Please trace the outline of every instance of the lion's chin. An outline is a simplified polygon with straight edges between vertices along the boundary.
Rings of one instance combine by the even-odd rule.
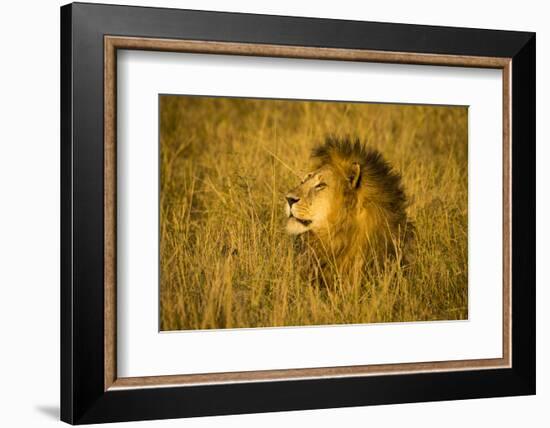
[[[292,235],[298,235],[307,232],[310,228],[311,221],[309,221],[299,220],[294,217],[290,217],[287,222],[286,228],[287,232],[288,233]]]

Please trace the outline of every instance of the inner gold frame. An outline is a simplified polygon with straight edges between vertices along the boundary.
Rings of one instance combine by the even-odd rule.
[[[374,375],[507,368],[511,367],[511,210],[511,180],[512,176],[511,153],[511,58],[467,56],[373,51],[365,50],[238,43],[109,36],[104,36],[104,390],[147,387],[184,386],[207,384],[324,378],[351,377]],[[116,111],[117,49],[272,57],[428,65],[436,65],[501,69],[503,74],[503,257],[503,312],[502,329],[503,341],[502,358],[371,365],[233,372],[121,378],[117,376],[116,322],[116,190],[117,186],[116,155]]]

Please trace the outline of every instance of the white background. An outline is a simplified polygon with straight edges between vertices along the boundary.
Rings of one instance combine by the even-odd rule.
[[[59,60],[59,1],[5,2],[0,10],[0,29],[2,37],[2,66],[0,70],[0,193],[2,202],[0,212],[0,320],[2,336],[0,359],[0,419],[3,427],[38,427],[58,425],[59,386]],[[550,240],[549,223],[541,220],[550,217],[549,183],[550,179],[550,158],[548,117],[550,89],[548,85],[550,40],[549,14],[541,1],[469,1],[445,4],[435,1],[359,2],[355,0],[300,2],[289,0],[258,2],[231,0],[159,1],[125,1],[136,4],[306,16],[537,31],[537,142],[537,248],[538,396],[342,409],[337,409],[137,423],[123,426],[196,427],[364,426],[451,427],[495,426],[504,427],[530,426],[537,427],[548,426],[550,398],[550,370],[549,366],[550,316],[543,312],[549,297],[547,286],[550,282],[549,249],[543,242]]]
[[[502,70],[389,64],[349,63],[306,60],[217,56],[160,52],[124,51],[119,53],[117,71],[118,171],[117,283],[118,375],[122,377],[295,368],[497,358],[502,356],[502,164],[493,160],[502,158]],[[167,93],[359,101],[468,105],[469,216],[468,321],[425,322],[280,328],[239,329],[158,333],[158,188],[158,93]]]

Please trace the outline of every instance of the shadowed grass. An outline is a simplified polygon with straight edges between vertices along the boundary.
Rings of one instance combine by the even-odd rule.
[[[160,208],[161,330],[197,329],[467,319],[467,109],[463,107],[441,107],[167,96],[162,96],[160,146],[161,179]],[[358,137],[372,147],[378,149],[401,175],[410,203],[408,212],[416,227],[416,258],[406,273],[398,264],[389,262],[348,282],[338,281],[331,287],[321,287],[305,280],[293,249],[292,240],[285,232],[284,195],[307,170],[309,154],[313,145],[322,141],[327,134]]]

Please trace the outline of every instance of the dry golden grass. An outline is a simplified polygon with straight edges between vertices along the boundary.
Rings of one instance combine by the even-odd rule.
[[[170,330],[443,320],[467,318],[467,111],[465,107],[442,107],[165,96],[161,96],[161,120],[160,264],[161,274],[160,297],[161,330]],[[294,172],[305,173],[310,150],[314,144],[322,141],[327,134],[358,137],[380,151],[402,175],[406,192],[410,200],[409,215],[416,225],[416,259],[407,272],[395,263],[387,263],[380,271],[367,273],[353,283],[321,288],[303,279],[293,251],[292,238],[285,234],[284,194],[298,182]]]

